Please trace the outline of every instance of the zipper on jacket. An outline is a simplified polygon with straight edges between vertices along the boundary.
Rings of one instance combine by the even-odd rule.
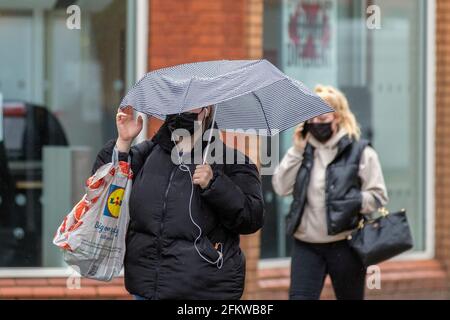
[[[161,249],[161,239],[164,226],[164,222],[167,208],[167,199],[172,181],[175,173],[178,167],[176,165],[172,170],[170,174],[167,186],[165,191],[164,198],[162,214],[161,216],[160,227],[157,240],[157,266],[155,276],[154,292],[155,296],[157,292],[158,276],[160,264],[162,247]]]

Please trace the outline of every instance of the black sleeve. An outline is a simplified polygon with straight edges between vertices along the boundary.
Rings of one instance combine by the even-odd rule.
[[[210,184],[206,189],[201,191],[201,195],[210,206],[216,210],[223,225],[231,231],[241,234],[250,234],[256,232],[263,226],[264,220],[264,201],[263,201],[261,180],[257,168],[254,164],[236,164],[228,166],[224,172],[215,172],[214,177]]]
[[[131,168],[135,177],[143,165],[147,157],[150,153],[155,143],[150,140],[146,140],[130,148],[129,153],[119,152],[119,161],[128,161],[128,154],[131,158]],[[111,162],[113,150],[116,143],[116,138],[108,141],[105,145],[100,151],[97,156],[92,169],[91,174],[93,174],[103,165],[107,163]]]

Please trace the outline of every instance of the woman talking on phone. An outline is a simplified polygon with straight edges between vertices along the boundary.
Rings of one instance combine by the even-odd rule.
[[[356,300],[364,298],[364,293],[366,269],[356,254],[348,245],[346,238],[358,225],[361,214],[369,214],[387,203],[388,198],[380,163],[376,153],[366,140],[360,139],[360,129],[344,95],[336,88],[321,85],[316,87],[315,92],[336,111],[319,116],[298,127],[294,134],[294,144],[289,150],[274,173],[272,182],[275,192],[282,196],[294,195],[287,223],[288,233],[294,237],[291,265],[290,299],[305,300],[319,300],[326,275],[330,275],[337,299],[349,299]]]

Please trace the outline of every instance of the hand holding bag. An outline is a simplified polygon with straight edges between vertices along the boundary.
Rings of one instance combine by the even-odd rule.
[[[112,161],[100,167],[86,182],[86,193],[81,200],[66,217],[58,229],[54,238],[53,243],[64,250],[64,260],[71,266],[76,266],[80,274],[85,277],[103,281],[108,281],[121,273],[125,252],[125,238],[128,226],[129,218],[128,204],[131,187],[132,172],[130,166],[130,157],[127,162],[118,161],[118,150],[114,147]]]
[[[413,241],[410,228],[407,220],[406,211],[404,209],[398,212],[391,213],[383,207],[378,210],[380,216],[375,219],[369,219],[364,216],[360,223],[359,227],[348,237],[349,244],[356,252],[366,267],[372,265],[377,264],[409,250],[413,247]]]

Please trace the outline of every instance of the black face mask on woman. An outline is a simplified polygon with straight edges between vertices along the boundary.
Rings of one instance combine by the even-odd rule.
[[[188,131],[191,135],[194,134],[195,128],[195,123],[198,119],[198,113],[195,113],[187,112],[185,113],[168,115],[166,119],[167,126],[171,132],[173,132],[178,129],[184,129]]]
[[[307,129],[319,142],[324,143],[326,142],[332,137],[333,133],[332,126],[332,122],[328,122],[330,123],[311,123],[307,124]]]

